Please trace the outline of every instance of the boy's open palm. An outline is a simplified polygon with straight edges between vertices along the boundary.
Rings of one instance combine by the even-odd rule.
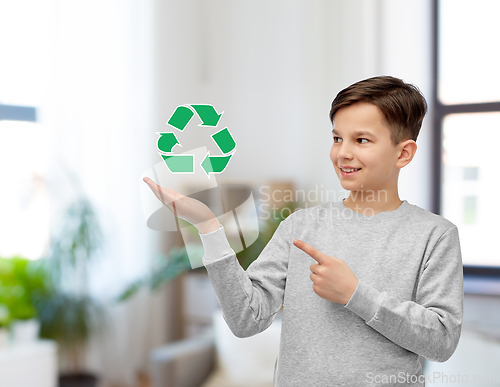
[[[343,260],[327,255],[317,250],[313,247],[296,238],[293,242],[295,246],[299,248],[318,262],[310,265],[311,273],[310,277],[313,282],[313,290],[321,297],[327,300],[344,305],[348,303],[358,284],[358,279],[352,271]]]
[[[195,199],[183,195],[171,189],[163,188],[146,176],[143,180],[151,189],[157,198],[176,216],[187,221],[192,224],[202,233],[209,232],[221,226],[213,212],[203,203]]]

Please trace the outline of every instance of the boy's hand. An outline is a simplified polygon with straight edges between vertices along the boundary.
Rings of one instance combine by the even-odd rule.
[[[220,223],[210,208],[203,203],[195,199],[183,195],[171,189],[161,187],[148,177],[145,177],[143,180],[151,189],[156,197],[176,216],[187,221],[195,226],[201,234],[212,232],[220,228]]]
[[[293,244],[302,250],[318,262],[309,265],[312,272],[310,277],[313,282],[313,290],[321,297],[327,300],[344,305],[348,303],[358,284],[359,280],[343,260],[327,255],[317,250],[299,239],[294,239]]]

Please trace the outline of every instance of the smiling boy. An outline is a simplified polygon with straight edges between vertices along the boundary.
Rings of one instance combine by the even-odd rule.
[[[397,183],[400,169],[410,162],[416,151],[416,142],[411,139],[401,142],[394,147],[382,113],[376,105],[368,102],[358,102],[342,109],[335,105],[335,126],[333,130],[333,143],[330,155],[333,165],[344,189],[350,190],[350,197],[343,202],[346,206],[359,212],[369,209],[377,213],[384,211],[391,211],[397,209],[402,203],[398,195]],[[373,194],[378,199],[382,197],[384,201],[377,201],[372,199]],[[346,172],[345,168],[356,169],[351,172]],[[371,195],[364,195],[366,191]]]
[[[246,271],[240,266],[217,218],[198,226],[205,252],[203,261],[229,327],[237,337],[249,337],[268,329],[283,305],[283,317],[279,354],[275,364],[274,387],[391,386],[425,386],[419,355],[438,363],[448,360],[457,348],[461,332],[463,309],[463,274],[458,228],[450,221],[399,198],[397,185],[400,170],[411,161],[417,149],[416,142],[427,108],[424,98],[416,87],[394,77],[380,76],[358,82],[341,91],[333,101],[330,116],[333,127],[333,141],[330,157],[342,187],[351,192],[348,198],[296,211],[281,222],[269,243]],[[194,214],[203,210],[197,202],[191,208],[182,200],[176,203],[179,211]]]

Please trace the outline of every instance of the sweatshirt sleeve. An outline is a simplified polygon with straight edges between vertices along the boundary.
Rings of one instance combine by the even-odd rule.
[[[461,332],[463,313],[463,270],[458,229],[454,225],[442,235],[434,247],[426,263],[418,284],[415,301],[401,301],[384,291],[380,291],[360,280],[351,298],[345,307],[352,311],[365,320],[366,324],[400,346],[432,361],[445,362],[452,356],[458,344]]]
[[[205,251],[203,262],[222,310],[223,316],[231,331],[239,338],[250,337],[263,331],[271,325],[283,304],[285,286],[290,248],[290,234],[286,225],[288,218],[280,223],[272,238],[255,261],[250,264],[245,272],[238,261],[235,253],[229,245],[223,226],[213,232],[200,235]]]

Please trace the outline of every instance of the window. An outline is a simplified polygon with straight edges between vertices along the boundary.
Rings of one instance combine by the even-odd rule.
[[[47,2],[33,0],[21,0],[0,3],[0,167],[0,256],[8,258],[17,255],[30,259],[37,259],[42,256],[49,241],[49,200],[45,186],[49,144],[46,131],[38,119],[39,107],[44,97],[49,48],[47,36],[48,32]]]
[[[464,267],[464,273],[485,276],[500,276],[500,252],[495,241],[498,236],[500,212],[497,190],[500,186],[496,137],[500,135],[500,58],[497,47],[500,36],[500,25],[497,21],[497,16],[500,12],[500,2],[493,0],[480,0],[473,2],[462,0],[434,0],[434,91],[435,123],[434,154],[437,173],[434,178],[435,193],[433,210],[456,224],[459,229]]]

